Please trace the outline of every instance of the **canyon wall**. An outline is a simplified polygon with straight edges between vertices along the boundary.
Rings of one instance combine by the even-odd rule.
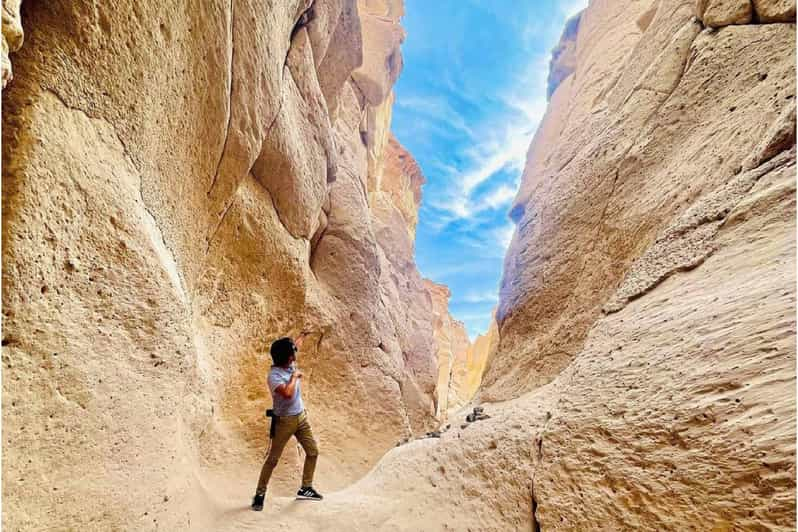
[[[467,365],[467,354],[472,347],[464,324],[456,320],[449,314],[448,305],[452,293],[447,286],[425,279],[425,285],[431,296],[433,319],[433,328],[437,351],[438,372],[436,414],[442,423],[447,420],[449,411],[465,404],[474,394],[467,395],[466,385]]]
[[[465,361],[464,396],[470,398],[475,396],[481,384],[483,375],[486,368],[494,356],[498,348],[499,337],[498,326],[495,320],[495,311],[487,331],[483,334],[479,335],[470,346],[466,354]]]
[[[791,145],[794,98],[792,74],[794,31],[792,23],[767,23],[758,15],[754,23],[715,28],[702,24],[693,2],[677,2],[661,8],[657,2],[614,3],[595,1],[581,17],[577,36],[565,33],[564,40],[575,40],[576,69],[557,86],[545,117],[531,144],[520,190],[511,212],[518,227],[506,259],[498,314],[503,370],[487,371],[484,397],[507,398],[549,382],[583,348],[586,336],[635,260],[642,256],[664,230],[700,199]],[[650,273],[656,279],[669,275],[666,266]],[[789,9],[781,20],[792,20]]]
[[[320,488],[337,487],[363,474],[396,440],[432,425],[437,365],[430,297],[410,258],[421,174],[389,133],[391,87],[401,66],[398,1],[289,1],[277,8],[270,2],[118,3],[111,7],[61,1],[22,4],[25,45],[12,55],[13,79],[3,92],[3,466],[5,528],[240,530],[268,526],[294,530],[793,530],[795,523],[795,3],[789,1],[593,0],[560,47],[549,108],[533,140],[512,217],[518,225],[505,262],[500,301],[479,394],[490,417],[394,448],[363,478],[312,506],[272,497],[262,515],[244,508],[262,457],[268,341],[285,332],[312,332],[300,357],[311,418],[322,445]]]
[[[489,419],[454,426],[439,437],[415,441],[391,450],[367,477],[302,514],[304,529],[417,530],[793,530],[795,526],[796,229],[795,224],[795,3],[790,1],[716,2],[649,0],[592,0],[580,17],[576,35],[566,33],[564,77],[554,88],[549,107],[530,147],[520,190],[510,213],[518,226],[507,254],[497,317],[499,344],[488,362],[479,393]],[[300,531],[297,521],[275,511],[274,521]]]
[[[401,0],[329,0],[161,2],[122,1],[111,4],[59,1],[22,3],[23,47],[17,1],[3,5],[3,463],[4,527],[11,529],[199,529],[219,490],[211,475],[220,470],[253,490],[267,441],[265,376],[270,364],[268,345],[280,335],[310,332],[299,357],[306,402],[321,449],[319,488],[340,487],[361,475],[397,440],[433,427],[437,362],[429,297],[413,261],[413,243],[423,175],[389,131],[393,85],[401,69]]]
[[[498,314],[500,345],[484,377],[480,397],[489,401],[522,396],[533,389],[530,401],[553,401],[535,432],[530,483],[540,529],[792,529],[795,511],[795,3],[767,0],[734,2],[592,1],[581,17],[576,35],[565,32],[560,49],[573,50],[573,71],[556,86],[546,114],[534,138],[512,215],[518,225],[506,258]]]

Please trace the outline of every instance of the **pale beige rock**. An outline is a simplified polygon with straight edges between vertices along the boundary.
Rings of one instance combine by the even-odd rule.
[[[594,0],[582,16],[575,43],[575,71],[560,82],[532,145],[513,214],[518,226],[506,259],[496,328],[466,365],[487,365],[478,398],[491,418],[400,446],[377,459],[397,441],[432,427],[437,370],[429,295],[412,261],[414,212],[420,175],[387,133],[391,70],[365,60],[359,74],[344,73],[359,57],[393,57],[398,2],[361,0],[362,16],[386,17],[390,35],[382,41],[372,32],[359,53],[332,21],[353,29],[352,3],[317,0],[317,28],[305,2],[250,4],[204,2],[189,10],[166,3],[79,4],[64,1],[30,2],[25,22],[38,33],[14,56],[15,80],[3,93],[3,527],[10,529],[238,530],[268,527],[296,530],[787,530],[795,524],[795,32],[791,24],[751,24],[700,31],[693,1],[662,2],[651,15],[651,2]],[[292,498],[300,455],[288,449],[262,514],[246,508],[264,451],[266,346],[277,334],[311,331],[300,357],[306,401],[321,447],[318,486],[327,496],[323,505],[297,505]],[[273,174],[264,159],[282,160],[281,175]],[[327,57],[343,58],[322,75]],[[298,160],[298,145],[307,146],[307,160]]]
[[[648,27],[654,18],[658,10],[660,4],[660,0],[652,0],[648,9],[640,15],[636,20],[636,25],[641,32],[645,32]],[[703,7],[697,7],[697,11],[699,12],[698,16],[703,13]],[[707,0],[697,0],[698,5],[701,6]]]
[[[266,511],[270,523],[293,530],[677,530],[792,529],[795,517],[795,153],[788,133],[794,98],[793,29],[783,25],[731,27],[698,34],[690,1],[656,12],[643,35],[607,30],[607,23],[636,24],[636,2],[592,2],[576,42],[591,45],[579,51],[576,72],[559,86],[530,151],[524,182],[513,214],[520,223],[508,256],[499,314],[500,341],[483,383],[482,399],[510,397],[508,401],[484,404],[490,419],[450,429],[438,438],[415,441],[389,452],[370,474],[347,489],[329,496],[323,506],[292,508],[289,500],[277,498]],[[256,526],[259,521],[247,512],[233,522],[216,520],[222,531]],[[623,60],[604,64],[595,49],[619,55]],[[624,301],[607,316],[599,309],[608,301]],[[221,505],[232,510],[241,495]]]
[[[661,227],[655,221],[686,208],[698,192],[733,175],[783,110],[792,107],[790,27],[775,25],[748,25],[697,36],[697,25],[691,22],[692,4],[685,1],[669,11],[658,10],[644,37],[632,46],[622,70],[612,77],[600,71],[591,80],[579,75],[579,64],[573,82],[560,87],[530,149],[527,168],[513,212],[520,224],[506,262],[498,319],[507,375],[488,370],[485,377],[485,398],[514,396],[521,381],[535,387],[550,380],[580,350],[585,335],[600,310],[589,301],[599,302],[619,283],[628,259],[641,253]],[[584,16],[578,41],[603,32],[590,28],[591,20],[613,20],[614,6],[604,5],[604,14],[588,11]],[[768,62],[750,51],[768,40]],[[619,31],[604,35],[607,42],[617,41],[626,33]],[[743,143],[724,140],[722,156],[716,139],[740,138]],[[612,220],[615,215],[623,215],[623,227]],[[666,146],[691,146],[683,152]],[[607,45],[586,41],[600,48]],[[590,94],[578,87],[589,86]],[[606,87],[593,79],[603,79]]]
[[[467,356],[471,346],[464,324],[454,319],[449,313],[448,306],[451,292],[445,285],[441,285],[425,279],[425,287],[430,294],[433,314],[433,332],[437,349],[437,366],[438,372],[437,389],[436,415],[441,422],[445,423],[449,416],[449,411],[458,408],[467,402],[474,394],[468,395],[467,384],[468,369],[467,364]]]
[[[381,185],[383,190],[388,193],[392,202],[400,212],[412,240],[415,238],[416,227],[418,222],[418,210],[421,200],[422,192],[421,187],[427,181],[419,166],[408,151],[391,135],[384,150],[384,172],[392,178],[383,180]]]
[[[4,457],[4,527],[10,529],[206,529],[213,512],[217,475],[232,476],[252,490],[266,446],[268,344],[278,336],[310,331],[298,363],[305,372],[304,396],[322,449],[317,487],[325,492],[361,477],[395,441],[433,428],[436,364],[428,296],[413,261],[413,237],[422,177],[404,151],[389,143],[390,113],[372,125],[372,135],[386,141],[366,149],[359,125],[389,95],[399,67],[371,76],[368,103],[351,77],[367,53],[398,58],[400,3],[393,2],[390,35],[383,39],[375,22],[363,40],[355,0],[292,0],[288,2],[204,2],[188,10],[178,3],[137,2],[93,5],[62,1],[26,4],[24,23],[36,32],[14,57],[15,80],[3,93],[3,345]],[[291,494],[298,476],[284,465],[269,492]],[[382,172],[373,207],[365,193],[371,167]],[[287,451],[284,462],[295,466],[299,456]]]
[[[275,499],[267,519],[288,529],[335,530],[791,530],[795,519],[795,150],[791,126],[794,104],[794,32],[788,25],[748,25],[698,33],[689,1],[658,11],[637,40],[601,24],[634,24],[636,2],[591,2],[577,40],[601,50],[616,50],[624,61],[603,64],[592,49],[578,51],[577,71],[558,87],[533,145],[514,214],[519,224],[507,261],[499,314],[500,344],[483,382],[482,399],[509,397],[507,401],[483,404],[491,418],[393,449],[363,480],[327,498],[324,506],[306,507],[288,516],[289,500]],[[258,523],[248,513],[233,524],[216,522],[228,531]],[[621,301],[608,315],[600,312],[604,303]]]
[[[361,125],[361,135],[366,146],[368,157],[368,171],[367,190],[372,198],[374,192],[383,189],[383,171],[385,163],[383,159],[390,136],[390,125],[392,117],[392,109],[394,101],[394,96],[392,92],[387,95],[385,100],[376,107],[366,106]]]
[[[796,4],[795,0],[752,0],[755,12],[758,18],[761,22],[795,22],[796,16]]]
[[[9,56],[10,53],[19,50],[22,45],[24,36],[20,18],[20,10],[21,0],[5,0],[2,5],[2,39],[0,43],[0,75],[2,79],[2,87],[4,89],[13,76],[11,62]]]
[[[322,2],[314,3],[311,9],[313,15],[307,27],[314,47],[314,60],[317,66],[319,83],[326,99],[327,106],[332,117],[337,117],[338,97],[344,85],[348,80],[352,71],[361,65],[363,60],[363,52],[362,35],[360,29],[360,20],[355,1],[342,1],[340,2]]]
[[[491,320],[488,330],[483,334],[478,336],[470,347],[467,353],[466,368],[465,392],[464,395],[470,399],[475,395],[481,383],[485,369],[494,356],[498,347],[499,338],[498,327],[495,320],[495,310],[494,315]]]
[[[353,73],[353,78],[369,104],[375,107],[387,97],[388,90],[396,80],[402,68],[402,58],[399,46],[405,37],[405,33],[399,22],[403,13],[402,2],[395,0],[386,1],[358,0],[358,5],[361,12],[361,21],[364,47],[363,65]]]
[[[734,24],[747,24],[752,21],[753,9],[751,4],[751,0],[705,0],[699,12],[699,17],[706,26],[717,28]]]
[[[625,31],[601,32],[599,22],[617,21],[614,3],[594,3],[585,12],[577,41],[577,65],[574,76],[560,85],[531,147],[523,182],[512,213],[519,224],[506,260],[499,312],[500,347],[483,380],[482,401],[513,397],[528,389],[558,398],[550,420],[541,431],[533,483],[540,529],[787,529],[795,517],[794,444],[791,439],[795,424],[794,209],[794,28],[787,25],[743,25],[701,32],[692,21],[693,2],[678,2],[656,11],[635,44],[622,45]],[[614,75],[594,74],[593,51],[581,48],[583,42],[601,48],[603,39],[627,52]],[[761,466],[765,455],[778,467]]]

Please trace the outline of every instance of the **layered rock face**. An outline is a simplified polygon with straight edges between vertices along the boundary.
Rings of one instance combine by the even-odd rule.
[[[425,285],[431,297],[433,316],[433,329],[437,352],[438,372],[436,414],[441,422],[446,422],[449,410],[454,409],[460,406],[473,396],[473,391],[469,396],[466,389],[467,369],[467,359],[468,353],[472,346],[463,323],[453,319],[448,310],[448,303],[451,296],[451,292],[448,287],[425,279]]]
[[[394,2],[341,3],[285,6],[205,3],[195,8],[139,2],[108,7],[57,2],[23,4],[26,44],[13,58],[15,79],[3,95],[4,523],[8,529],[55,528],[241,530],[267,525],[294,530],[791,530],[795,522],[795,3],[755,0],[744,17],[737,2],[593,0],[581,17],[573,46],[573,70],[558,84],[532,145],[513,215],[518,225],[508,256],[480,397],[490,418],[393,449],[363,479],[309,507],[276,497],[262,514],[240,510],[253,485],[229,474],[234,463],[254,464],[254,450],[264,439],[264,347],[274,331],[313,331],[300,363],[307,375],[305,392],[327,462],[319,466],[342,480],[356,476],[387,446],[431,418],[436,369],[427,291],[406,256],[414,225],[409,200],[420,180],[388,133],[391,83],[397,74],[400,6]],[[224,462],[229,483],[211,481],[217,462]]]
[[[479,394],[485,407],[491,418],[392,450],[367,477],[329,499],[323,511],[313,508],[303,514],[304,524],[314,529],[493,530],[792,530],[795,523],[795,25],[791,17],[770,19],[780,2],[752,2],[751,23],[706,28],[694,2],[642,1],[593,1],[582,16],[576,39],[576,68],[555,90],[546,116],[530,148],[527,167],[513,213],[519,224],[507,257],[498,313],[499,346],[489,361]],[[277,522],[298,529],[296,522],[275,512]],[[354,525],[346,510],[358,508]]]
[[[594,0],[582,15],[575,41],[575,69],[557,87],[530,150],[521,188],[512,212],[518,227],[506,259],[498,313],[499,344],[486,369],[479,394],[484,404],[490,419],[454,428],[438,438],[410,443],[389,453],[368,476],[328,501],[323,516],[326,528],[344,529],[346,504],[360,508],[356,528],[404,530],[793,530],[795,523],[795,266],[795,44],[794,3],[752,1],[750,23],[707,28],[694,1]],[[313,508],[305,516],[312,527],[321,529],[322,514]]]
[[[509,397],[548,382],[582,349],[587,333],[635,260],[643,255],[665,229],[699,200],[791,145],[794,102],[792,74],[794,30],[792,23],[752,24],[704,30],[691,1],[673,4],[670,13],[657,2],[616,3],[614,7],[600,2],[583,13],[576,42],[577,68],[558,88],[530,150],[521,188],[512,211],[519,224],[506,261],[498,318],[501,331],[501,356],[508,370],[487,371],[485,397]],[[766,41],[761,55],[750,49]],[[609,36],[602,33],[610,28],[619,28]],[[655,277],[669,274],[663,269]]]
[[[21,47],[23,40],[23,33],[20,20],[20,0],[10,0],[3,3],[2,10],[2,35],[0,43],[0,76],[3,89],[13,77],[11,65],[9,57],[9,53],[17,51]]]
[[[10,528],[194,529],[213,508],[210,475],[218,464],[252,487],[267,440],[265,375],[269,367],[268,344],[281,335],[310,331],[298,361],[305,373],[304,396],[322,451],[320,488],[331,488],[354,480],[399,439],[433,425],[436,365],[429,297],[413,262],[413,239],[421,176],[408,154],[389,136],[391,88],[401,68],[401,1],[291,0],[283,2],[116,2],[111,5],[64,1],[23,3],[25,45],[12,55],[14,79],[3,92],[3,322],[4,526]],[[21,39],[14,1],[4,4],[3,49],[17,50]]]
[[[739,2],[595,2],[583,13],[576,39],[576,67],[553,93],[550,106],[530,148],[522,185],[513,209],[518,226],[507,256],[498,315],[501,343],[483,379],[483,400],[507,399],[535,389],[524,408],[554,400],[535,432],[532,483],[537,519],[542,529],[788,529],[795,525],[795,463],[795,3]]]
[[[470,399],[476,394],[480,386],[485,369],[497,351],[499,339],[498,327],[496,322],[494,313],[487,332],[478,336],[470,346],[466,354],[465,366],[464,391],[464,396]]]

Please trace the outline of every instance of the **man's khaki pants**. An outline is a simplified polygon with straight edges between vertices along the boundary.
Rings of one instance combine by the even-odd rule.
[[[295,436],[304,449],[306,455],[304,465],[302,483],[302,487],[311,487],[318,455],[318,448],[305,412],[293,416],[281,416],[276,419],[275,435],[272,440],[269,454],[261,470],[256,493],[264,495],[268,483],[274,469],[277,465],[284,448],[292,436]]]

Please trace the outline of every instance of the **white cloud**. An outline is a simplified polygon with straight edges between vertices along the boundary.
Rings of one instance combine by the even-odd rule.
[[[503,226],[494,230],[493,235],[500,244],[503,250],[503,256],[506,252],[506,251],[510,244],[515,232],[515,225],[510,222]]]
[[[487,291],[488,290],[480,292],[471,291],[462,296],[455,299],[455,302],[460,303],[496,303],[498,300],[498,295],[497,290]]]
[[[473,138],[474,133],[463,118],[446,100],[436,97],[412,95],[403,96],[394,103],[397,106],[411,111],[416,114],[431,119],[441,125],[442,129],[448,126],[466,134],[469,138]]]
[[[560,1],[558,4],[559,10],[563,15],[565,20],[570,18],[586,8],[588,5],[588,0],[569,0],[565,1]]]
[[[530,123],[535,105],[530,102],[527,106],[528,112],[516,112],[516,118],[513,123],[507,124],[499,137],[493,136],[476,145],[465,154],[470,160],[464,171],[448,173],[445,177],[450,185],[442,196],[429,199],[429,204],[436,209],[446,212],[450,215],[451,221],[459,219],[470,219],[484,211],[501,207],[510,202],[516,194],[517,183],[513,189],[506,184],[490,187],[478,194],[473,193],[477,188],[494,178],[501,171],[512,171],[520,175],[525,165],[527,151],[539,119],[535,119],[534,123]],[[449,168],[450,172],[457,169]]]
[[[516,187],[511,187],[505,184],[503,184],[482,197],[483,201],[482,204],[488,208],[493,209],[509,204],[516,194]]]
[[[461,154],[465,160],[461,168],[449,167],[442,177],[450,183],[445,193],[429,200],[431,207],[448,214],[449,222],[457,220],[469,220],[487,210],[498,208],[513,198],[516,190],[512,188],[512,195],[507,184],[491,187],[484,187],[501,172],[512,172],[518,174],[514,184],[516,189],[526,162],[527,153],[534,134],[546,111],[546,81],[549,57],[548,53],[534,55],[524,69],[503,89],[498,90],[496,96],[499,107],[493,115],[482,123],[476,132],[470,127],[471,139],[479,140]]]

